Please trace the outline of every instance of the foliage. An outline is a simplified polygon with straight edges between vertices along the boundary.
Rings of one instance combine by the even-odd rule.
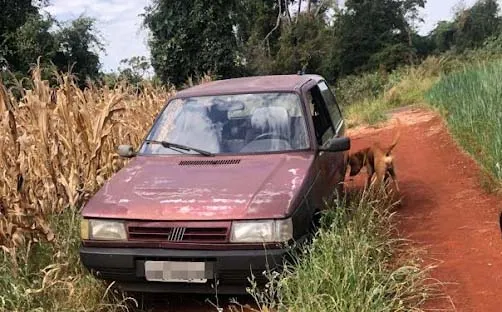
[[[340,105],[344,106],[348,106],[356,102],[369,98],[375,98],[383,92],[388,80],[388,76],[380,71],[376,71],[361,75],[351,75],[337,81],[334,89],[336,93],[337,99]]]
[[[119,68],[120,73],[118,79],[121,80],[125,80],[132,84],[137,85],[142,82],[147,72],[150,68],[150,64],[145,56],[135,56],[128,59],[127,58],[120,61],[120,64],[124,64],[128,66],[125,68]]]
[[[450,59],[431,56],[418,65],[413,65],[401,66],[389,73],[382,71],[356,76],[350,76],[337,82],[338,97],[342,105],[342,108],[350,126],[361,124],[368,124],[372,125],[380,122],[386,120],[386,113],[389,109],[411,105],[421,105],[425,104],[424,95],[440,77],[442,75],[450,72],[465,61],[455,58]]]
[[[336,70],[341,76],[349,74],[378,69],[381,65],[388,69],[393,69],[398,64],[406,63],[415,57],[415,52],[413,46],[411,28],[406,18],[407,14],[412,14],[420,7],[424,7],[426,1],[418,0],[401,1],[391,0],[378,1],[364,0],[360,1],[348,0],[345,4],[345,8],[338,15],[335,25],[338,35],[336,43],[338,50],[335,56]]]
[[[328,58],[330,47],[329,43],[332,36],[332,32],[324,23],[321,19],[309,14],[303,14],[297,17],[294,24],[289,24],[283,27],[279,41],[278,51],[275,57],[276,73],[293,74],[304,68],[308,73],[318,73],[324,76],[330,75],[330,70],[325,68],[324,60]]]
[[[441,21],[433,31],[431,37],[435,44],[438,51],[442,53],[451,49],[457,52],[463,52],[469,49],[478,48],[482,46],[485,41],[494,35],[500,33],[501,20],[499,16],[499,3],[495,0],[478,0],[471,8],[457,10],[453,21]]]
[[[100,73],[99,81],[105,85],[109,87],[114,88],[116,85],[124,82],[134,87],[138,90],[142,90],[143,85],[148,84],[152,84],[154,80],[148,80],[146,76],[151,67],[149,60],[144,56],[134,56],[134,57],[122,59],[118,68],[116,72],[106,73]]]
[[[280,34],[279,30],[272,31],[277,24],[278,9],[276,0],[243,0],[238,2],[238,8],[235,12],[236,33],[239,51],[242,53],[242,57],[245,61],[246,73],[262,75],[274,72],[274,61],[271,55],[275,55],[278,49],[278,41]]]
[[[127,311],[127,304],[132,303],[129,299],[115,291],[109,290],[106,284],[94,278],[86,272],[80,261],[78,250],[80,244],[79,231],[79,217],[75,209],[65,209],[64,212],[46,216],[54,229],[56,238],[54,243],[50,244],[43,242],[33,242],[18,249],[15,262],[6,252],[0,260],[0,310],[17,312],[32,311],[62,312],[71,311],[89,311],[110,312]]]
[[[38,8],[34,4],[32,0],[17,0],[14,6],[12,2],[2,1],[0,3],[0,12],[2,12],[2,17],[0,20],[0,45],[3,49],[3,53],[8,50],[8,44],[12,41],[11,34],[15,33],[17,29],[23,25],[31,16],[38,13]],[[7,43],[7,46],[4,45]]]
[[[94,25],[96,20],[82,16],[72,21],[67,25],[61,25],[49,15],[43,15],[39,12],[40,8],[47,4],[47,1],[27,1],[24,0],[9,4],[3,0],[0,4],[0,10],[3,15],[0,25],[0,69],[2,78],[8,84],[16,83],[6,72],[12,72],[16,78],[26,77],[34,66],[40,61],[44,69],[52,66],[56,70],[73,72],[79,80],[79,85],[83,87],[87,79],[97,79],[100,66],[98,53],[104,49]],[[45,79],[51,75],[50,70],[43,73]]]
[[[75,73],[81,87],[86,83],[86,79],[94,79],[98,77],[100,64],[98,52],[103,50],[103,46],[98,36],[94,27],[95,20],[87,17],[79,17],[65,27],[60,27],[59,31],[55,33],[55,37],[59,45],[59,48],[53,60],[58,69]]]
[[[23,72],[27,73],[30,69],[32,65],[36,63],[38,58],[41,57],[41,61],[44,67],[49,65],[57,50],[57,44],[56,40],[49,30],[54,22],[50,19],[45,19],[38,15],[31,15],[25,23],[14,32],[14,37],[17,39],[13,41],[11,46],[16,53],[16,57],[11,59],[10,66],[16,68],[18,72]]]
[[[302,68],[311,73],[320,73],[330,81],[342,76],[383,66],[391,69],[427,54],[429,47],[423,38],[417,35],[410,22],[418,21],[418,8],[424,6],[425,0],[347,1],[345,10],[339,10],[336,1],[305,1],[302,7],[302,1],[276,0],[234,0],[223,5],[219,2],[212,3],[208,8],[201,9],[198,1],[188,3],[177,0],[157,0],[147,10],[144,23],[152,33],[150,43],[153,67],[162,80],[179,86],[188,77],[206,72],[210,72],[223,78],[243,75],[296,73]],[[328,17],[329,8],[338,12],[333,20]],[[216,46],[207,52],[206,42]],[[299,9],[293,9],[296,3]]]
[[[39,18],[38,13],[38,7],[30,0],[20,0],[15,3],[7,1],[0,1],[0,12],[2,12],[2,17],[0,20],[0,71],[10,68],[23,67],[22,60],[18,60],[17,57],[21,56],[17,49],[18,41],[20,39],[20,44],[23,48],[28,43],[24,37],[18,38],[20,28],[26,23],[29,22],[34,26]],[[35,30],[36,33],[42,33],[46,25],[40,24],[38,26],[41,30]],[[33,37],[37,35],[25,34],[28,29],[33,27],[29,27],[20,33]],[[29,62],[34,62],[34,60],[29,60]]]
[[[152,58],[152,65],[156,73],[164,83],[170,83],[179,87],[188,77],[210,72],[222,78],[236,77],[239,69],[237,47],[237,41],[232,29],[233,23],[230,15],[227,10],[229,5],[228,1],[220,0],[208,2],[200,0],[190,1],[156,0],[146,8],[144,24],[149,28],[151,35],[149,42]]]
[[[460,144],[464,148],[483,165],[486,170],[493,176],[502,181],[502,173],[501,169],[502,163],[502,109],[500,102],[502,91],[499,86],[502,82],[502,60],[468,66],[460,72],[449,75],[441,79],[427,94],[427,100],[443,112],[453,134]]]

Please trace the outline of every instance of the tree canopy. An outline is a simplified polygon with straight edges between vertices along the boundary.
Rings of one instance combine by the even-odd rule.
[[[95,20],[85,16],[63,23],[43,11],[49,0],[0,1],[0,71],[5,79],[8,70],[19,77],[28,75],[31,67],[39,61],[46,69],[73,72],[83,88],[89,80],[99,80],[112,85],[120,79],[138,86],[151,66],[155,73],[154,80],[181,86],[189,79],[209,74],[217,78],[228,78],[249,75],[282,74],[295,73],[303,69],[308,73],[319,73],[331,82],[349,75],[378,70],[391,70],[401,65],[415,63],[432,54],[445,52],[458,53],[488,45],[502,45],[500,36],[502,21],[499,15],[499,5],[496,0],[479,0],[469,8],[458,8],[452,20],[439,22],[429,35],[419,35],[417,25],[422,22],[419,12],[426,4],[426,0],[220,0],[209,1],[155,0],[142,12],[143,23],[150,35],[148,42],[151,59],[137,55],[123,60],[115,73],[103,74],[98,54],[104,49]]]
[[[471,8],[463,8],[457,11],[453,21],[440,21],[431,34],[431,38],[435,44],[437,51],[442,52],[453,50],[457,52],[462,52],[468,49],[473,49],[482,46],[487,39],[500,33],[501,29],[501,19],[499,15],[499,3],[495,0],[478,0]]]
[[[210,72],[223,78],[237,76],[239,65],[238,60],[237,41],[233,29],[232,15],[229,11],[235,3],[228,0],[217,0],[211,1],[197,0],[189,1],[167,0],[154,0],[152,5],[146,8],[145,19],[144,23],[150,28],[151,36],[149,43],[152,59],[152,65],[158,75],[163,81],[179,86],[189,77],[199,75]]]
[[[79,79],[80,85],[84,85],[87,79],[96,79],[99,75],[100,67],[99,52],[104,49],[95,26],[95,20],[87,17],[82,16],[68,23],[61,23],[57,21],[48,14],[42,14],[41,10],[49,1],[20,0],[13,3],[9,1],[0,1],[0,10],[3,16],[0,20],[0,72],[10,71],[19,77],[27,76],[32,66],[40,61],[44,68],[52,68],[66,72],[70,70]]]
[[[339,9],[337,1],[307,0],[251,0],[213,1],[204,5],[202,1],[155,0],[153,5],[146,9],[145,24],[152,34],[149,42],[152,54],[152,65],[161,80],[179,85],[188,77],[209,71],[223,78],[243,74],[294,73],[301,69],[322,74],[333,79],[339,76],[376,68],[382,64],[390,68],[407,61],[411,61],[418,55],[414,44],[417,35],[410,23],[417,19],[418,8],[425,6],[425,0],[347,0],[343,9]]]

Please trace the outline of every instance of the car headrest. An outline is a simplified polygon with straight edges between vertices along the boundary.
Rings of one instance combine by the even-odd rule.
[[[253,128],[258,129],[264,132],[272,131],[281,133],[289,135],[290,121],[289,114],[286,108],[282,107],[274,106],[269,107],[264,107],[256,108],[253,112],[251,119],[251,124]]]

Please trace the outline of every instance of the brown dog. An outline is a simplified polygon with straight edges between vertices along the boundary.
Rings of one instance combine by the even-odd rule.
[[[397,121],[399,127],[397,132],[391,145],[383,149],[378,143],[374,143],[369,147],[365,148],[349,155],[350,176],[354,176],[358,174],[364,166],[367,168],[368,177],[367,184],[369,186],[374,175],[376,175],[377,185],[380,186],[382,182],[387,182],[388,177],[392,177],[396,189],[399,193],[399,186],[395,171],[393,160],[393,156],[391,153],[397,144],[400,137],[400,126],[401,124],[399,118]]]

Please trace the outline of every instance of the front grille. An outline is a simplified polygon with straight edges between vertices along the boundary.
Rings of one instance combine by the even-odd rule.
[[[228,159],[226,160],[202,160],[184,161],[180,161],[179,165],[182,166],[204,166],[225,165],[235,165],[240,163],[240,159]]]
[[[166,242],[209,243],[215,243],[226,242],[227,239],[228,229],[224,227],[209,228],[193,227],[155,227],[129,226],[128,228],[130,241],[131,240]]]

